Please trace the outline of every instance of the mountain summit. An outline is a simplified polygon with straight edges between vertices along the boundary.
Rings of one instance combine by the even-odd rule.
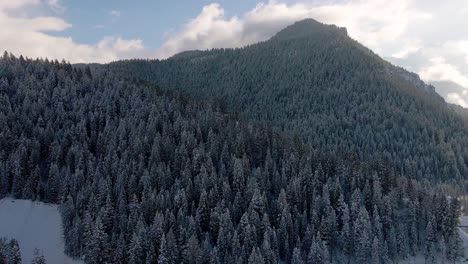
[[[194,52],[161,61],[136,60],[113,63],[109,67],[122,75],[154,83],[165,89],[178,90],[196,97],[218,99],[231,111],[236,111],[257,122],[269,124],[278,129],[298,135],[314,147],[331,153],[352,152],[365,159],[378,157],[390,161],[397,170],[414,178],[438,181],[460,179],[464,176],[468,177],[468,131],[466,123],[446,103],[434,90],[432,86],[426,84],[415,74],[393,65],[348,36],[344,28],[323,24],[308,18],[289,26],[268,41],[235,49],[220,49]]]
[[[271,40],[282,40],[293,39],[297,38],[310,37],[319,34],[330,33],[339,34],[347,37],[347,29],[343,27],[338,27],[334,25],[327,25],[319,22],[313,19],[304,19],[306,20],[299,21],[287,27],[276,34]]]

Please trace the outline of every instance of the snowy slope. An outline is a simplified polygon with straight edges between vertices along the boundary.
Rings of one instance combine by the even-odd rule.
[[[461,263],[467,263],[467,261],[466,259],[468,255],[468,234],[467,234],[460,228],[458,228],[459,235],[463,242],[464,251],[465,257],[464,261]]]
[[[458,228],[459,235],[461,239],[463,242],[464,252],[465,258],[463,263],[467,263],[468,255],[468,235],[466,232],[465,234],[466,228],[467,226],[468,228],[468,217],[463,215],[459,217],[459,226],[465,227],[463,228]],[[465,228],[465,232],[464,230]]]
[[[62,235],[61,219],[56,205],[47,204],[39,202],[33,202],[29,200],[17,200],[9,198],[0,199],[0,237],[14,238],[18,240],[21,251],[23,263],[30,263],[32,257],[33,251],[35,247],[42,251],[46,259],[47,263],[52,264],[58,263],[63,264],[75,264],[83,262],[74,260],[64,254],[64,245]]]
[[[459,217],[459,226],[468,227],[468,217],[466,216],[463,216]]]

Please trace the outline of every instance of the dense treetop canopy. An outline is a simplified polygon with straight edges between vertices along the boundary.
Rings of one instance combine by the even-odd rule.
[[[400,175],[383,157],[366,162],[346,151],[330,154],[311,149],[299,139],[278,133],[266,126],[244,121],[232,114],[224,112],[218,103],[192,99],[122,79],[110,71],[92,71],[88,68],[75,68],[65,63],[32,60],[5,55],[0,61],[0,195],[60,203],[67,254],[84,259],[86,263],[283,263],[347,263],[350,259],[362,263],[381,263],[423,254],[429,259],[458,259],[461,253],[456,227],[459,210],[457,200],[447,200],[444,194],[428,185]],[[6,247],[2,252],[13,252],[14,246]]]

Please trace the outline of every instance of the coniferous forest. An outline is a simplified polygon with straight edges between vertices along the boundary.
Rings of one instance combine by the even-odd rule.
[[[237,111],[247,118],[270,125],[285,132],[298,135],[311,145],[325,152],[334,153],[351,150],[365,160],[379,154],[385,156],[395,168],[408,177],[439,182],[454,181],[459,183],[468,177],[468,122],[461,117],[434,91],[434,87],[425,84],[415,75],[388,63],[349,37],[345,29],[308,19],[288,27],[268,41],[240,48],[185,52],[166,60],[131,60],[114,62],[107,67],[131,79],[142,79],[158,85],[162,88],[179,90],[197,97],[218,99],[226,105],[228,110]]]
[[[10,193],[16,197],[61,203],[67,254],[83,258],[89,263],[275,263],[281,260],[290,263],[345,263],[350,257],[358,262],[383,263],[421,253],[435,258],[443,248],[447,259],[456,259],[460,253],[460,242],[454,230],[459,210],[456,202],[447,200],[443,194],[422,183],[400,176],[383,157],[366,163],[348,152],[334,157],[311,149],[296,139],[281,135],[268,128],[248,123],[231,114],[226,114],[214,103],[189,99],[177,94],[123,81],[109,71],[93,75],[89,69],[82,70],[65,63],[31,60],[7,55],[1,61],[2,74],[0,87],[1,95],[1,195]]]
[[[297,27],[266,42],[240,49],[181,54],[166,61],[126,61],[104,66],[71,64],[64,62],[24,58],[5,53],[0,60],[0,198],[10,196],[59,204],[63,224],[66,253],[87,263],[220,263],[261,264],[284,263],[301,264],[324,263],[395,263],[416,256],[423,256],[427,263],[454,263],[463,257],[462,242],[458,235],[459,200],[449,198],[434,182],[463,180],[467,175],[467,124],[426,86],[419,88],[403,77],[383,79],[372,62],[375,55],[353,57],[366,50],[336,43],[348,43],[342,29],[319,28],[315,34],[338,37],[334,47],[330,39],[303,38],[302,27]],[[15,263],[16,244],[1,240],[0,245],[0,263]],[[306,56],[295,56],[301,45],[321,50]],[[270,72],[264,67],[250,68],[249,62],[269,66]],[[334,63],[344,63],[334,72],[330,71]],[[264,61],[268,55],[280,61]],[[316,61],[331,61],[329,67]],[[286,71],[280,77],[273,71]],[[353,74],[357,67],[363,74]],[[394,74],[407,74],[390,70]]]

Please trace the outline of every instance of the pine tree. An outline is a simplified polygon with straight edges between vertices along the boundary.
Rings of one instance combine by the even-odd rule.
[[[201,257],[200,248],[198,240],[195,236],[196,235],[192,235],[187,242],[187,244],[183,252],[183,257],[184,263],[192,263],[197,264],[201,262]]]
[[[342,229],[340,232],[340,242],[339,244],[345,254],[350,255],[351,255],[353,247],[351,230],[350,225],[350,220],[349,211],[347,206],[346,204],[343,210],[343,215],[342,222],[343,224]]]
[[[15,239],[11,239],[9,244],[8,253],[7,260],[8,258],[8,264],[21,264],[22,262],[21,254],[20,252],[20,248],[17,240]]]
[[[439,256],[440,262],[444,264],[446,263],[447,251],[445,239],[442,237],[439,241]]]
[[[167,254],[167,248],[165,234],[163,234],[161,239],[159,251],[159,255],[157,261],[158,264],[169,264],[169,262]]]
[[[254,191],[254,193],[250,202],[250,206],[249,207],[254,210],[259,214],[257,215],[263,216],[265,212],[265,203],[262,195],[261,194],[259,189],[257,187]]]
[[[129,263],[134,264],[138,264],[143,263],[144,250],[143,247],[140,236],[135,232],[134,232],[128,248],[128,257]]]
[[[31,264],[46,264],[46,261],[44,256],[36,247],[34,250],[33,256],[33,260],[32,258]]]
[[[265,264],[263,257],[259,249],[257,248],[253,248],[251,253],[248,259],[248,264]]]
[[[242,162],[242,160],[237,158],[234,158],[233,177],[233,191],[237,193],[237,192],[242,193],[244,190],[245,185],[244,170]]]
[[[221,263],[219,259],[218,252],[218,251],[216,247],[214,247],[211,252],[210,255],[210,260],[209,264],[219,264]],[[159,263],[157,264],[163,264],[161,263],[157,262]]]
[[[263,257],[264,255],[265,264],[275,264],[276,262],[276,257],[271,247],[270,238],[270,237],[267,231],[265,231],[261,250]]]
[[[337,236],[337,224],[335,211],[330,204],[325,209],[325,213],[322,219],[320,227],[320,232],[324,240],[327,241],[330,246],[334,247],[336,238]]]
[[[359,215],[355,221],[354,228],[355,250],[357,258],[359,262],[363,263],[367,262],[370,258],[371,249],[371,245],[372,245],[370,236],[371,234],[371,227],[369,217],[367,211],[363,206],[359,211]]]
[[[374,238],[372,245],[371,252],[371,264],[381,264],[380,257],[382,253],[380,246],[380,243],[376,235]]]
[[[429,218],[429,220],[426,227],[426,235],[425,254],[425,258],[427,263],[435,263],[436,253],[436,244],[435,246],[436,240],[435,236],[434,223],[434,219],[431,214],[428,218]]]
[[[0,264],[5,264],[7,262],[8,250],[8,246],[6,242],[6,239],[2,238],[0,238]]]
[[[319,263],[323,263],[326,264],[330,263],[330,259],[329,252],[326,246],[322,241],[320,233],[315,237],[314,238],[311,247],[307,256],[307,264]]]
[[[281,216],[280,225],[279,224],[278,235],[278,239],[279,253],[281,258],[284,259],[289,259],[290,255],[290,235],[288,231],[289,228],[288,223],[288,210],[289,212],[287,205],[286,205]]]
[[[116,242],[116,246],[115,253],[113,256],[112,261],[115,263],[126,263],[127,259],[127,243],[125,239],[125,237],[123,233],[120,233]]]
[[[197,210],[197,218],[202,232],[205,232],[209,230],[210,218],[210,211],[207,199],[207,194],[204,188],[201,192],[200,196],[199,203]]]
[[[300,249],[296,247],[297,248],[294,248],[291,261],[291,264],[304,264],[304,260],[302,258]]]
[[[459,259],[463,257],[464,253],[463,252],[463,243],[460,237],[456,231],[453,231],[447,239],[446,245],[447,259],[450,263],[456,263]]]
[[[84,259],[89,263],[102,263],[106,261],[106,255],[104,254],[106,251],[106,235],[104,232],[104,227],[100,218],[101,217],[97,217],[95,222],[92,228],[92,232],[89,244],[88,251]]]

